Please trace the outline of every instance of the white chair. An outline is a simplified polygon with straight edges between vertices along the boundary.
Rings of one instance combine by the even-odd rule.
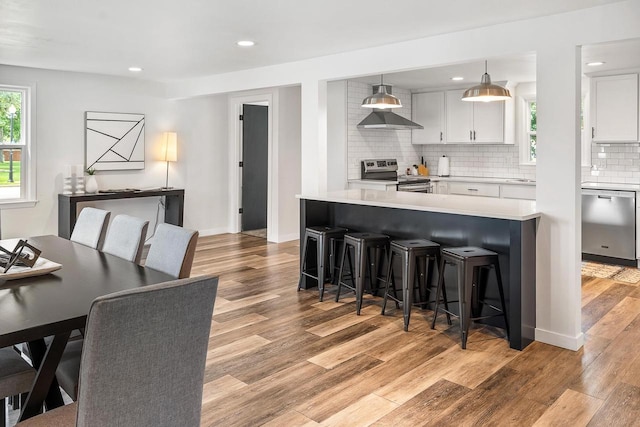
[[[172,281],[119,292],[97,298],[92,304],[87,321],[85,343],[81,359],[78,401],[73,404],[64,406],[26,420],[18,425],[26,427],[43,426],[171,426],[200,427],[203,380],[212,316],[218,281],[217,277],[203,276],[197,278]]]
[[[176,278],[184,278],[189,277],[195,252],[199,232],[168,224],[159,224],[157,228],[145,263],[145,267],[164,272]]]
[[[90,207],[86,207],[81,210],[71,235],[70,240],[92,248],[100,250],[104,242],[107,226],[111,212]]]
[[[103,247],[102,251],[109,254],[119,257],[132,262],[139,263],[141,257],[148,226],[149,222],[129,215],[117,215],[112,222],[109,228]]]

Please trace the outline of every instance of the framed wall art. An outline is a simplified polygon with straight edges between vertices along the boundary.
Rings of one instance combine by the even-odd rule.
[[[98,112],[85,112],[85,168],[99,170],[134,170],[145,169],[145,114]]]

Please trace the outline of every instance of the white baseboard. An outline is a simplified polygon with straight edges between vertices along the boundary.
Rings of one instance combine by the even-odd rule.
[[[296,240],[300,239],[299,238],[299,233],[290,233],[292,234],[287,234],[278,236],[278,239],[276,243],[281,243]]]
[[[576,336],[570,336],[538,328],[535,328],[535,340],[548,344],[574,351],[579,350],[584,344],[584,335],[582,332]]]
[[[229,231],[227,227],[218,227],[220,228],[216,228],[201,230],[199,230],[199,235],[205,237],[203,236],[208,236],[222,234],[229,233]]]

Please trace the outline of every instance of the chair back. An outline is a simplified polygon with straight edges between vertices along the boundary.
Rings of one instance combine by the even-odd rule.
[[[199,232],[168,224],[159,224],[157,228],[145,262],[145,266],[168,274],[176,278],[184,278],[189,277],[195,252]]]
[[[132,262],[139,263],[141,257],[148,226],[149,222],[129,215],[119,215],[114,218],[109,228],[102,251],[109,254],[114,255]]]
[[[81,210],[71,235],[70,240],[98,250],[102,249],[105,237],[107,225],[109,221],[110,213],[111,212],[90,207],[86,207]]]
[[[219,280],[211,275],[179,280],[123,291],[97,298],[92,303],[88,317],[81,360],[78,396],[77,426],[195,426],[200,425],[204,371],[214,303]]]

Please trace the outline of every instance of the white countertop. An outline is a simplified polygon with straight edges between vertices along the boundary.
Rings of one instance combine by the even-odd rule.
[[[541,213],[537,210],[535,201],[504,199],[488,197],[431,194],[407,192],[394,192],[375,190],[352,189],[325,193],[297,195],[296,198],[303,199],[371,206],[385,207],[432,212],[447,213],[482,217],[522,221],[540,217]]]
[[[588,182],[584,182],[580,185],[585,189],[594,189],[613,190],[640,191],[640,184],[615,183],[610,183]]]
[[[484,177],[476,177],[454,176],[445,177],[433,176],[429,176],[430,179],[435,182],[437,181],[456,182],[467,182],[490,183],[502,184],[519,185],[524,185],[535,186],[537,182],[530,180],[515,178],[506,178]]]
[[[425,177],[428,178],[433,182],[467,182],[490,183],[502,184],[535,186],[537,182],[529,180],[523,180],[516,178],[498,178],[476,177],[454,176],[446,177],[442,177],[430,175]],[[348,182],[355,183],[387,185],[394,185],[398,183],[398,181],[383,180],[373,180],[349,179]]]

